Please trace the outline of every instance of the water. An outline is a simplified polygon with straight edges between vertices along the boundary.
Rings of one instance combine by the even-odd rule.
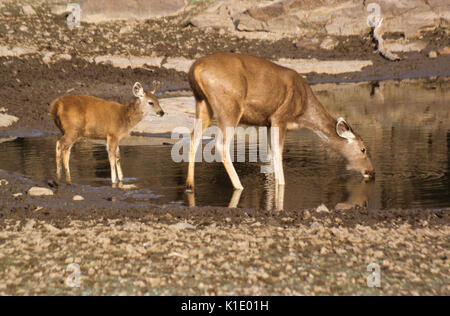
[[[346,117],[368,146],[377,175],[375,182],[364,182],[360,175],[346,170],[344,161],[328,150],[314,134],[308,131],[289,132],[286,140],[284,164],[287,185],[284,196],[284,209],[314,208],[323,203],[329,207],[340,207],[359,206],[371,209],[410,208],[437,208],[450,206],[450,122],[448,90],[450,82],[431,83],[417,82],[387,82],[375,85],[366,84],[324,85],[314,87],[319,98],[334,115]],[[122,164],[127,182],[149,190],[159,196],[156,203],[176,203],[188,205],[189,200],[185,190],[187,163],[176,163],[171,160],[171,146],[162,145],[164,140],[157,140],[158,145],[140,146],[122,146]],[[0,143],[0,168],[9,171],[18,172],[34,179],[52,179],[55,175],[55,148],[56,136],[21,139]],[[109,164],[104,146],[86,140],[77,144],[72,151],[71,162],[72,180],[77,183],[98,186],[109,186]],[[227,174],[220,163],[199,163],[196,167],[196,204],[202,206],[228,206],[233,195],[233,189]],[[238,207],[271,209],[275,206],[276,194],[272,177],[260,173],[260,163],[234,163],[245,189],[240,198]]]

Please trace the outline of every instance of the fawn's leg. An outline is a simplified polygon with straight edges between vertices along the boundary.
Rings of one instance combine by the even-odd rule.
[[[61,140],[62,140],[64,136],[59,140],[57,141],[56,146],[56,167],[57,181],[60,181],[61,177],[62,165],[62,149]]]
[[[65,134],[59,141],[57,145],[57,148],[59,144],[59,146],[60,152],[62,149],[63,156],[63,160],[66,176],[66,181],[69,185],[70,184],[72,183],[70,171],[69,161],[70,161],[71,150],[73,146],[78,139],[79,138],[75,135]]]
[[[111,174],[111,180],[112,184],[116,184],[117,182],[116,162],[117,163],[116,155],[118,147],[118,143],[117,139],[113,136],[108,136],[107,139],[107,150],[110,164]]]
[[[118,144],[117,146],[116,157],[116,161],[117,175],[120,183],[122,183],[124,181],[123,170],[122,172],[121,162],[120,149]]]

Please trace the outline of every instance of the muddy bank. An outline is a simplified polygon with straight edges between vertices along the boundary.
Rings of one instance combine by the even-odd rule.
[[[0,136],[35,136],[56,131],[54,124],[48,113],[49,104],[56,98],[65,94],[88,94],[124,103],[128,102],[131,98],[131,88],[135,81],[139,81],[145,86],[150,86],[153,80],[158,80],[162,82],[162,89],[158,96],[168,95],[167,90],[183,88],[188,89],[187,74],[175,70],[149,66],[134,69],[130,68],[122,69],[102,64],[94,64],[84,60],[75,58],[69,61],[62,61],[52,64],[44,64],[40,58],[30,56],[25,58],[7,57],[0,58],[0,107],[5,107],[7,114],[20,118],[17,122],[7,128],[0,128]],[[416,61],[402,61],[394,64],[380,59],[380,65],[364,68],[361,72],[332,75],[310,73],[306,75],[309,82],[314,83],[328,82],[373,81],[414,77],[443,76],[448,75],[448,70],[444,65],[450,62],[450,56],[441,56],[436,60],[425,59],[419,54],[410,54]]]

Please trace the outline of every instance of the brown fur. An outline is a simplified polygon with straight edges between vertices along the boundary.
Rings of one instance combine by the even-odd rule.
[[[56,150],[57,160],[57,175],[59,180],[61,173],[61,158],[63,158],[67,182],[71,182],[69,165],[70,153],[72,146],[82,137],[105,140],[107,141],[108,151],[111,166],[112,178],[113,183],[115,182],[117,169],[117,175],[120,181],[123,181],[123,176],[120,164],[120,159],[119,142],[125,137],[129,135],[130,130],[140,122],[144,117],[147,110],[148,102],[154,103],[150,107],[160,115],[164,115],[158,101],[152,92],[144,93],[142,99],[136,98],[128,105],[124,105],[114,102],[105,100],[91,96],[83,95],[74,95],[64,96],[53,101],[50,106],[50,112],[55,122],[56,126],[60,129],[62,136],[58,142]]]
[[[356,161],[355,155],[360,152],[364,145],[359,137],[355,135],[355,145],[348,146],[349,141],[337,134],[337,121],[325,108],[316,97],[304,78],[295,71],[260,58],[244,54],[226,53],[218,53],[198,59],[189,70],[189,81],[197,102],[196,117],[202,120],[203,132],[209,125],[214,114],[224,135],[227,127],[235,127],[239,124],[274,127],[279,128],[279,148],[273,148],[278,155],[277,159],[281,160],[285,133],[287,129],[307,128],[323,134],[328,140],[329,145],[338,151],[348,159],[353,168],[359,171],[372,173],[373,169],[367,156]],[[236,189],[242,188],[231,162],[227,160],[226,153],[228,146],[225,141],[223,149],[224,163]],[[188,188],[194,188],[194,162],[190,160],[187,184]],[[278,161],[279,167],[276,171],[275,175],[280,184],[284,184],[281,161]],[[195,153],[198,140],[191,140],[191,158]]]

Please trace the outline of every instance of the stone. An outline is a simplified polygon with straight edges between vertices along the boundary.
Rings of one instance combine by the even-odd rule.
[[[323,204],[321,204],[318,208],[317,206],[316,212],[321,213],[330,213],[330,210]]]
[[[36,11],[29,5],[24,5],[22,8],[23,13],[26,15],[35,15],[36,13]]]
[[[25,26],[25,25],[21,25],[23,26],[20,26],[19,30],[23,32],[28,32],[28,27]]]
[[[324,39],[320,45],[320,49],[321,48],[325,50],[332,50],[336,48],[339,44],[339,42],[337,39],[330,37],[328,37]]]
[[[228,0],[220,0],[213,3],[204,11],[193,17],[190,21],[194,26],[205,28],[209,27],[231,29],[246,32],[267,32],[277,34],[286,34],[298,37],[307,35],[364,36],[369,34],[372,26],[368,22],[375,12],[368,7],[375,1],[345,0],[329,0],[325,1],[305,0],[263,1],[256,3],[252,1]],[[448,25],[450,18],[450,7],[447,0],[384,0],[379,3],[387,32],[399,32],[404,34],[407,39],[418,37],[423,30],[435,29],[444,23]]]
[[[188,72],[194,61],[184,58],[180,57],[178,58],[168,58],[167,60],[162,66],[168,69],[175,69],[175,70],[188,73]]]
[[[9,182],[5,179],[1,179],[0,182],[0,186],[5,186],[9,184]]]
[[[438,51],[439,55],[450,55],[450,47],[447,47],[443,48]]]
[[[53,52],[49,52],[45,53],[45,54],[42,60],[43,60],[43,62],[47,64],[51,62],[53,57],[56,54]]]
[[[178,230],[193,229],[197,228],[195,226],[188,223],[182,222],[172,225],[170,225],[170,229],[171,228]]]
[[[136,68],[140,68],[146,65],[156,67],[160,67],[164,57],[137,57],[131,56],[127,57],[123,56],[97,56],[92,60],[98,64],[103,63],[110,64],[115,67],[122,68],[129,68],[127,67]]]
[[[53,196],[54,194],[52,190],[45,188],[37,187],[33,187],[28,191],[28,195],[31,196],[35,197],[46,196]]]
[[[428,57],[431,59],[435,59],[439,56],[438,55],[436,51],[431,51],[428,53]]]
[[[114,20],[144,19],[148,19],[153,17],[162,16],[173,15],[179,12],[184,8],[186,4],[184,0],[167,0],[163,1],[159,0],[120,1],[112,0],[104,0],[100,1],[96,0],[84,0],[81,5],[82,15],[81,17],[82,21],[90,23],[99,23]]]
[[[20,119],[16,117],[11,115],[0,113],[0,127],[7,127],[15,123]]]
[[[9,56],[14,57],[19,57],[23,55],[36,53],[38,51],[34,48],[22,47],[14,47],[10,48],[6,46],[1,46],[0,44],[0,57],[5,57]]]
[[[79,195],[75,195],[73,198],[73,201],[84,201],[85,200],[84,197],[83,197]]]
[[[366,67],[373,66],[373,62],[369,60],[361,60],[339,61],[334,61],[332,60],[328,61],[313,59],[281,59],[277,61],[282,66],[290,68],[296,71],[301,74],[305,74],[313,72],[319,73],[332,74],[337,74],[351,72],[357,72],[361,70]]]
[[[384,46],[388,51],[395,52],[419,52],[426,48],[427,44],[426,42],[422,41],[411,41],[404,39],[400,39],[402,40],[385,40],[384,42]]]
[[[36,223],[37,222],[33,219],[32,219],[28,220],[28,221],[23,228],[23,231],[29,232],[33,230]]]

